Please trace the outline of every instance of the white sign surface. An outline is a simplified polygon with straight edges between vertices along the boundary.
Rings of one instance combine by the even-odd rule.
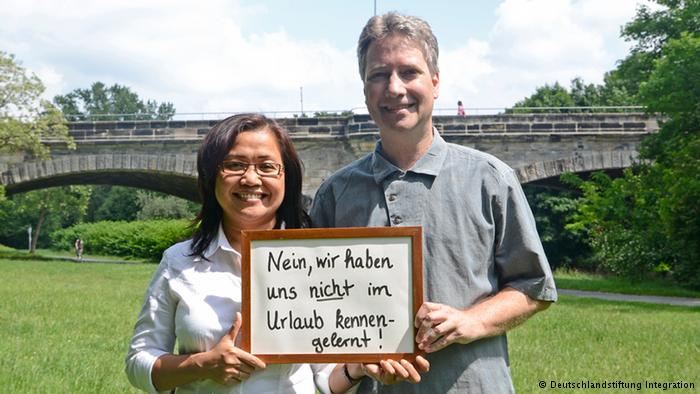
[[[255,355],[278,354],[302,355],[307,354],[390,353],[414,353],[412,254],[411,236],[402,237],[250,240],[250,352]]]

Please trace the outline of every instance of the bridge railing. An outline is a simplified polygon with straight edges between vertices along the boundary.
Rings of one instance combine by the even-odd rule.
[[[458,116],[453,114],[445,115],[440,110],[434,117],[434,125],[441,132],[452,134],[523,134],[608,133],[649,133],[658,130],[658,116],[638,112],[640,107],[616,107],[620,112],[609,112],[611,107],[591,107],[589,112],[583,112],[587,108],[556,107],[557,112],[534,113],[517,111],[504,113]],[[69,133],[76,142],[86,141],[132,141],[173,140],[184,141],[201,139],[220,119],[178,120],[110,120],[69,122]],[[365,134],[378,134],[378,128],[368,114],[355,114],[349,111],[341,115],[325,112],[322,116],[310,117],[281,117],[276,119],[294,138],[317,137],[344,137]],[[592,112],[604,108],[607,112]],[[217,113],[222,117],[229,114]],[[635,112],[621,112],[635,110]]]
[[[272,111],[204,112],[184,112],[176,113],[169,117],[159,117],[155,115],[139,113],[96,114],[84,115],[64,115],[69,122],[92,121],[127,121],[170,120],[220,120],[232,115],[249,112],[258,112],[275,119],[284,118],[308,118],[342,116],[346,116],[369,113],[365,106],[348,109],[298,111],[294,110]],[[465,108],[466,115],[529,114],[566,113],[637,113],[646,111],[644,106],[571,106],[569,107],[477,107]],[[435,108],[433,113],[437,116],[457,115],[457,108],[445,107],[443,108]]]

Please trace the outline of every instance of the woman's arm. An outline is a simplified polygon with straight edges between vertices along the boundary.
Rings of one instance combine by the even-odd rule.
[[[151,373],[152,382],[156,389],[160,391],[167,390],[199,380],[210,379],[222,385],[231,385],[239,383],[248,378],[253,371],[267,367],[265,363],[256,357],[236,347],[235,342],[242,324],[241,314],[237,313],[236,320],[227,334],[223,336],[217,345],[209,351],[186,355],[177,355],[167,354],[160,357],[156,360]]]

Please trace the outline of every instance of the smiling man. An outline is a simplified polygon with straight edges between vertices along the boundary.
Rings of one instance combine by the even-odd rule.
[[[516,175],[510,167],[491,155],[445,142],[432,125],[433,104],[439,93],[438,44],[428,24],[419,18],[390,13],[369,19],[361,34],[357,50],[367,109],[380,131],[380,138],[373,153],[336,172],[318,189],[311,212],[314,227],[402,226],[423,226],[424,292],[427,300],[416,313],[417,345],[427,353],[430,369],[416,385],[404,382],[388,386],[365,377],[358,392],[431,393],[506,393],[514,391],[509,365],[506,332],[556,300],[557,295],[550,267],[545,257],[532,214]]]

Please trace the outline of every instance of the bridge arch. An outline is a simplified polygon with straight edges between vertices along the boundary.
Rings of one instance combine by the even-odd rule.
[[[79,184],[105,184],[127,186],[157,191],[198,202],[196,159],[193,155],[108,154],[95,154],[93,155],[78,155],[54,157],[46,160],[37,160],[15,164],[2,174],[7,195],[56,186]]]
[[[79,184],[104,184],[126,186],[156,191],[197,202],[199,198],[197,189],[196,160],[195,155],[171,155],[119,154],[103,154],[101,155],[78,155],[57,157],[42,161],[33,161],[16,164],[3,173],[3,182],[6,186],[6,193],[10,195],[49,187]],[[633,150],[578,153],[571,157],[531,163],[514,168],[522,184],[558,184],[558,177],[565,172],[585,174],[595,171],[618,173],[625,168],[631,167],[638,159],[639,153]]]
[[[564,173],[568,172],[581,174],[582,173],[586,174],[595,171],[601,171],[619,173],[622,169],[630,167],[638,161],[639,153],[635,150],[625,150],[621,151],[608,151],[585,153],[577,153],[571,157],[552,160],[535,162],[514,168],[522,184],[535,183],[547,183],[548,180],[556,180],[555,183],[558,183],[558,177]]]

